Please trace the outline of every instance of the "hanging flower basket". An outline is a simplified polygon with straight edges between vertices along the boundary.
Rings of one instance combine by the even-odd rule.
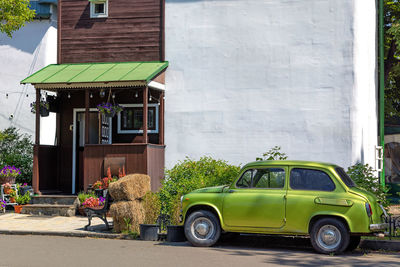
[[[117,114],[123,110],[122,106],[121,106],[117,104],[112,104],[108,102],[104,103],[102,103],[98,105],[97,106],[98,111],[102,114],[103,114],[107,117],[113,117]]]
[[[46,117],[49,116],[49,103],[47,101],[41,100],[40,103],[40,107],[39,112],[42,117]],[[36,101],[35,101],[30,104],[32,114],[36,114]]]

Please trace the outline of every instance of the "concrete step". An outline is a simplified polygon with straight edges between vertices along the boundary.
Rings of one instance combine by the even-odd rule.
[[[75,216],[76,212],[76,206],[74,205],[52,204],[27,204],[29,205],[24,205],[21,212],[23,214],[39,215],[56,216],[65,216],[69,217],[71,216]]]
[[[79,206],[79,201],[77,197],[78,196],[66,195],[39,195],[41,196],[36,196],[32,197],[31,204],[46,204],[65,205],[73,205],[77,207]]]

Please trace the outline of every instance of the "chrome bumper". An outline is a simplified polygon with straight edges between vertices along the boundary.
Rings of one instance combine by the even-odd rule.
[[[370,224],[369,228],[371,231],[375,231],[386,230],[389,226],[389,224],[387,223],[381,223],[379,224]]]

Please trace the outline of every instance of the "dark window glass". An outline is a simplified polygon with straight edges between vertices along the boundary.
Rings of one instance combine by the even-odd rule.
[[[247,188],[251,187],[252,175],[253,170],[247,170],[247,171],[243,173],[243,174],[239,180],[236,185],[239,188]]]
[[[258,169],[253,172],[253,187],[256,188],[283,188],[284,186],[285,177],[285,173],[284,169],[274,168],[268,168],[266,169]]]
[[[350,178],[344,170],[343,168],[336,168],[336,171],[344,183],[349,187],[355,187],[356,185],[354,181]]]
[[[141,107],[125,107],[123,111],[121,113],[121,130],[137,130],[142,129],[143,121],[143,108]],[[148,129],[151,130],[156,130],[156,108],[154,107],[148,107]]]
[[[95,13],[98,14],[104,14],[105,12],[105,5],[106,4],[102,3],[97,4],[96,2],[95,7]]]
[[[296,168],[292,170],[290,176],[290,186],[292,189],[303,190],[328,191],[332,191],[335,189],[335,185],[329,176],[325,172],[317,170]]]

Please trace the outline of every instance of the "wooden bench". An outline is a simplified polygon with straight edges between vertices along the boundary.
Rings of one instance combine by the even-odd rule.
[[[85,208],[85,212],[86,212],[88,219],[88,226],[87,224],[84,228],[86,231],[90,225],[91,227],[91,221],[93,217],[97,217],[101,219],[105,223],[107,230],[111,229],[107,220],[106,215],[109,210],[110,205],[112,201],[112,200],[108,192],[107,192],[104,205],[102,208]]]

